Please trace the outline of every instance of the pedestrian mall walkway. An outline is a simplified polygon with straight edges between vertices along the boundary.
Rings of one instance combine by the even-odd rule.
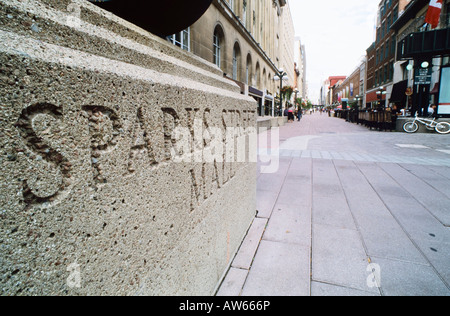
[[[259,155],[279,166],[273,173],[267,173],[262,162],[259,167],[257,195],[257,215],[217,294],[219,295],[242,296],[402,295],[450,295],[450,136],[425,134],[409,135],[401,133],[376,132],[323,114],[305,115],[302,121],[288,124],[278,130],[280,142],[270,143],[270,134],[278,134],[274,131],[260,134]]]

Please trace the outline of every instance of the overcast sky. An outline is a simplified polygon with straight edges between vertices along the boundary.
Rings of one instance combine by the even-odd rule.
[[[322,0],[318,1],[302,0],[289,0],[297,37],[298,35],[306,47],[307,67],[307,79],[309,87],[309,96],[312,102],[316,103],[319,99],[321,83],[330,76],[342,75],[349,76],[357,67],[365,54],[366,49],[375,41],[375,26],[378,6],[381,0]]]

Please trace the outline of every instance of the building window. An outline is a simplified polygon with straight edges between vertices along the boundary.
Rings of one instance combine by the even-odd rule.
[[[247,28],[247,1],[245,0],[243,2],[243,20],[242,20],[245,27]]]
[[[252,79],[253,76],[252,71],[252,60],[250,54],[247,57],[246,67],[246,71],[245,84],[250,85],[252,85],[253,84]]]
[[[397,5],[394,9],[393,16],[393,23],[397,21],[399,13],[399,8]]]
[[[389,54],[389,50],[390,46],[389,39],[386,43],[385,50],[384,58],[386,58],[384,59],[388,58]]]
[[[224,34],[222,28],[219,26],[217,26],[214,32],[213,41],[213,61],[220,69],[222,65],[222,57],[224,38]]]
[[[389,66],[389,81],[392,81],[394,76],[394,64],[392,61]]]
[[[395,35],[391,40],[391,55],[394,55],[396,51],[396,42]]]
[[[190,51],[190,28],[187,29],[179,33],[177,33],[168,37],[169,41],[173,44],[183,49],[183,50]]]
[[[239,79],[239,72],[240,56],[241,56],[239,44],[237,43],[235,43],[233,50],[233,70],[232,79],[238,81]]]
[[[230,8],[234,11],[234,0],[230,0],[228,1],[229,3]]]
[[[214,62],[220,69],[221,65],[221,52],[220,39],[218,35],[216,33],[214,36]]]

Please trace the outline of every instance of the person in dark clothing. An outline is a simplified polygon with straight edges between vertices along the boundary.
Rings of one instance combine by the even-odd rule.
[[[439,118],[437,106],[434,104],[432,104],[431,107],[432,110],[433,108],[433,114],[432,112],[431,117],[437,120]]]
[[[298,121],[301,121],[303,113],[303,110],[301,109],[299,109],[297,115]]]

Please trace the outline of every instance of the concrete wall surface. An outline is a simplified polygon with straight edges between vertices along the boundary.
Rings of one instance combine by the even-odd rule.
[[[238,86],[223,77],[220,69],[83,0],[0,0],[0,295],[212,295],[256,213],[256,163],[255,159],[256,103],[250,98],[241,95]]]

